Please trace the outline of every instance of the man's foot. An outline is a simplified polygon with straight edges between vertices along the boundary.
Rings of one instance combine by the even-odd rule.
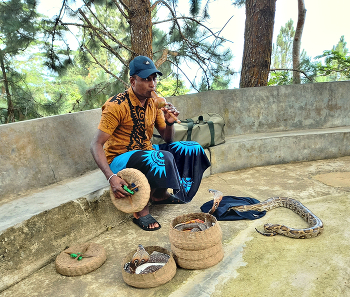
[[[138,218],[133,218],[133,222],[138,225],[138,226],[144,230],[149,231],[153,231],[157,230],[161,228],[161,226],[150,214],[146,214],[148,215],[140,217],[137,219]]]
[[[134,215],[133,222],[139,226],[144,230],[151,231],[157,230],[161,228],[160,224],[149,214],[149,208],[147,204],[144,209],[139,212],[137,212],[132,215]]]

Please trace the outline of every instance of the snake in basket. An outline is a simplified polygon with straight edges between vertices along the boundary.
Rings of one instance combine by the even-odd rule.
[[[232,207],[227,210],[235,210],[240,212],[251,211],[251,210],[258,211],[268,211],[275,208],[282,207],[288,208],[297,214],[302,218],[309,224],[309,228],[297,229],[288,227],[284,225],[278,224],[268,224],[270,223],[264,225],[264,233],[256,229],[256,231],[263,235],[268,236],[274,236],[279,234],[287,237],[294,238],[303,239],[312,238],[317,236],[321,234],[323,230],[323,225],[322,221],[300,202],[294,199],[286,197],[273,197],[266,200],[256,204],[248,205],[244,205]],[[214,194],[216,192],[222,193],[219,191],[213,190],[209,191]],[[216,193],[216,197],[220,195]],[[216,208],[219,206],[217,204]]]

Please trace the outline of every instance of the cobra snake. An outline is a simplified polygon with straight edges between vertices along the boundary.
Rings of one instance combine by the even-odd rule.
[[[133,256],[130,262],[127,262],[124,266],[124,270],[129,273],[134,274],[145,274],[154,272],[158,270],[164,266],[168,262],[170,255],[162,253],[154,251],[150,256],[141,244],[139,244],[137,250]]]
[[[288,208],[297,214],[305,220],[309,224],[309,228],[297,229],[288,227],[284,225],[276,224],[270,224],[268,223],[264,225],[264,233],[256,229],[256,231],[263,235],[268,236],[274,236],[280,234],[288,237],[302,239],[312,238],[317,236],[321,234],[323,230],[323,225],[322,221],[300,202],[294,199],[286,197],[273,197],[259,203],[251,205],[245,205],[233,207],[229,208],[241,212],[252,210],[259,211],[268,211],[275,208],[282,207]]]

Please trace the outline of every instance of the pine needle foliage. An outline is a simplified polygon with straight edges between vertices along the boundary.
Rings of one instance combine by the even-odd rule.
[[[2,89],[0,97],[0,119],[1,123],[9,123],[21,119],[38,117],[39,115],[35,101],[28,87],[25,83],[24,76],[13,67],[13,62],[17,56],[22,55],[35,40],[36,35],[38,28],[36,8],[37,4],[36,0],[11,0],[0,2],[0,68],[2,79],[1,81]]]
[[[188,17],[178,14],[178,1],[174,0],[149,1],[139,0],[130,1],[108,0],[85,1],[80,7],[74,8],[68,1],[63,0],[60,11],[55,19],[45,21],[47,66],[61,74],[69,63],[85,65],[85,67],[99,67],[104,70],[106,87],[102,86],[103,82],[97,82],[94,91],[92,86],[88,93],[82,95],[88,106],[93,106],[89,103],[89,95],[96,96],[96,92],[107,97],[112,96],[114,91],[121,92],[128,86],[128,66],[131,59],[138,55],[145,55],[150,57],[154,60],[166,79],[172,78],[176,80],[183,79],[189,80],[193,89],[199,90],[198,84],[199,78],[203,77],[206,84],[205,90],[213,89],[216,84],[212,83],[221,79],[228,86],[229,79],[233,73],[228,67],[232,56],[225,46],[228,41],[221,37],[206,26],[205,20],[209,18],[209,1],[191,0]],[[81,60],[73,61],[66,34],[74,27],[79,29],[79,49]],[[191,80],[186,74],[187,64],[199,68],[197,79]],[[65,44],[65,49],[58,53],[56,48],[59,42],[61,50]],[[147,40],[151,35],[151,41]],[[151,31],[146,31],[148,27]],[[65,17],[68,13],[69,18]],[[141,34],[140,30],[145,32]]]

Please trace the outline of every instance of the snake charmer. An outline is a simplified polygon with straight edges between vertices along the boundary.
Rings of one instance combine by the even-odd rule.
[[[190,202],[198,190],[204,171],[211,165],[203,149],[197,142],[189,141],[174,142],[174,124],[179,112],[170,102],[159,109],[151,93],[156,91],[157,77],[162,74],[156,67],[150,58],[143,56],[138,56],[129,63],[130,77],[130,87],[124,92],[109,98],[102,107],[102,116],[96,133],[91,143],[91,152],[97,164],[109,182],[114,194],[117,199],[126,197],[129,193],[124,190],[123,186],[128,184],[116,174],[124,168],[134,168],[140,170],[147,178],[151,188],[150,197],[150,204],[174,204]],[[162,226],[149,213],[149,205],[134,214],[133,222],[145,230],[150,231],[158,230]],[[151,142],[154,126],[166,143],[154,146]],[[173,193],[169,194],[168,189],[172,189]]]

